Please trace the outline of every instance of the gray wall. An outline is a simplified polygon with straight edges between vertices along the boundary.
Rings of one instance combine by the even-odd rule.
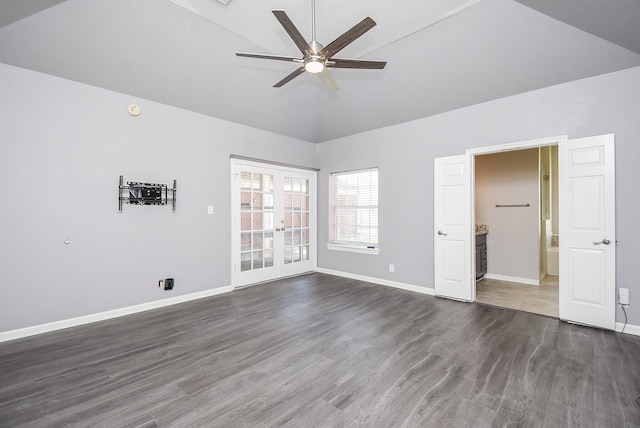
[[[510,276],[513,280],[522,279],[536,283],[540,278],[540,250],[539,157],[537,148],[523,150],[519,150],[475,156],[475,219],[477,224],[487,224],[490,232],[487,237],[487,249],[488,275]],[[495,204],[524,204],[529,203],[531,207],[521,208],[497,208]]]
[[[230,216],[229,153],[322,168],[319,178],[319,267],[433,288],[433,158],[463,153],[465,149],[566,134],[573,138],[610,133],[616,133],[618,274],[618,286],[630,287],[629,323],[640,326],[640,288],[635,269],[640,252],[639,193],[640,125],[636,115],[640,108],[640,67],[515,96],[321,144],[315,145],[124,95],[0,64],[0,176],[2,183],[0,258],[3,285],[0,303],[0,332],[16,329],[230,285]],[[372,166],[380,167],[380,256],[374,256],[326,250],[328,173]],[[130,180],[170,183],[174,177],[178,180],[178,208],[174,214],[169,207],[124,207],[122,214],[117,212],[117,182],[119,174]],[[177,288],[170,294],[156,290],[157,278],[175,276]],[[127,115],[126,106],[133,101],[141,105],[142,115],[136,119]],[[214,205],[214,215],[206,215],[206,206]],[[395,273],[388,273],[388,263],[395,263]]]
[[[86,85],[0,64],[0,169],[2,188],[0,256],[3,295],[0,299],[0,331],[7,331],[231,285],[230,222],[230,153],[315,167],[316,145]],[[119,174],[128,180],[171,184],[177,178],[177,211],[165,206],[125,206],[120,214],[117,203]],[[175,277],[175,289],[170,292],[158,291],[157,279]],[[127,105],[133,102],[141,105],[142,113],[138,118],[127,115]],[[207,215],[208,205],[214,206],[214,215]]]
[[[574,138],[613,133],[616,139],[617,220],[617,286],[630,288],[631,306],[628,311],[630,324],[640,325],[640,282],[637,278],[637,266],[640,255],[640,225],[637,218],[640,208],[640,192],[636,189],[640,179],[638,164],[640,157],[640,67],[534,91],[410,122],[320,144],[318,148],[318,163],[322,169],[319,179],[319,267],[431,288],[433,284],[433,158],[464,153],[466,149],[564,135]],[[327,185],[328,173],[378,165],[380,176],[380,254],[376,256],[331,251],[327,249]],[[395,264],[395,274],[388,271],[389,263]],[[617,320],[623,320],[622,311],[618,309]]]

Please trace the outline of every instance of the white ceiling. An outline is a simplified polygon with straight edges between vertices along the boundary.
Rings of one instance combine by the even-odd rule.
[[[373,0],[317,0],[317,39],[325,45],[368,15],[379,24],[340,53],[341,58],[361,58],[388,61],[385,70],[331,70],[341,90],[331,94],[317,77],[305,73],[280,89],[271,86],[296,68],[292,63],[235,57],[235,51],[297,56],[298,51],[270,11],[283,8],[304,35],[311,34],[311,0],[231,0],[227,5],[211,0],[0,0],[0,62],[46,73],[313,142],[321,142],[552,85],[640,65],[640,3],[636,0],[429,0],[404,0],[400,2]]]
[[[400,8],[389,2],[362,0],[316,0],[316,26],[318,41],[326,45],[367,16],[371,16],[378,25],[360,39],[342,51],[339,57],[351,56],[358,57],[422,29],[477,3],[482,0],[455,0],[405,1]],[[240,35],[261,48],[263,52],[284,55],[296,55],[300,53],[271,12],[276,9],[283,9],[301,33],[310,41],[312,32],[312,0],[263,0],[259,2],[243,0],[230,0],[226,6],[219,1],[205,0],[168,0],[218,25]]]

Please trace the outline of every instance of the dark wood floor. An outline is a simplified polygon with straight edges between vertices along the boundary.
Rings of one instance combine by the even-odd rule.
[[[0,427],[53,427],[64,426],[101,427],[252,427],[275,426],[306,427],[433,427],[534,426],[617,427],[640,426],[640,407],[633,400],[640,392],[640,338],[568,324],[544,316],[475,304],[467,304],[321,274],[287,279],[197,301],[30,338],[0,344]]]

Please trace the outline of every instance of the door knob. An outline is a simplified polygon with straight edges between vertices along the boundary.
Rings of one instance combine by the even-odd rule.
[[[599,244],[609,245],[611,242],[612,241],[606,238],[605,238],[601,241],[597,242],[593,242],[594,245],[601,245]]]
[[[446,236],[447,236],[447,234],[442,232],[442,231],[439,230],[437,233],[439,234],[437,235]]]

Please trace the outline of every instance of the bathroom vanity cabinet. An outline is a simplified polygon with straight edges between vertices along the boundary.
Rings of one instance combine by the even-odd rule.
[[[487,233],[482,233],[480,234],[476,234],[475,241],[476,239],[476,280],[483,278],[487,273],[487,246],[486,241]]]

